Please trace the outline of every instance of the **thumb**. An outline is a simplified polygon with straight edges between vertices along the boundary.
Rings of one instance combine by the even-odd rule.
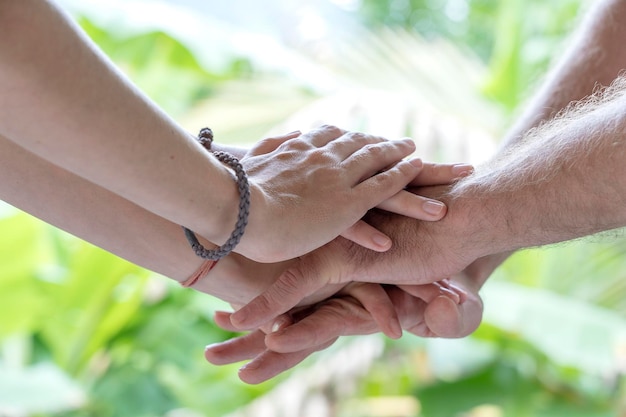
[[[441,295],[429,303],[424,313],[424,318],[427,328],[438,337],[451,338],[459,338],[464,337],[474,332],[478,327],[482,319],[483,305],[479,297],[471,297],[459,304],[445,295]]]

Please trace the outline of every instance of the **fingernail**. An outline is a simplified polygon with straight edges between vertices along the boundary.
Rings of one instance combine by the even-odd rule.
[[[372,236],[372,240],[377,246],[384,247],[390,246],[392,242],[390,238],[383,234],[375,234]]]
[[[286,134],[286,136],[297,135],[301,134],[301,131],[300,130],[296,130]]]
[[[416,166],[414,167],[421,168],[423,165],[423,161],[419,158],[414,158],[409,161],[411,165]]]
[[[259,363],[255,362],[257,361],[253,361],[239,368],[239,372],[244,371],[251,371],[255,370],[259,368]]]
[[[462,304],[466,301],[468,296],[468,292],[462,288],[450,282],[447,283],[448,287],[456,293],[459,297],[459,303],[457,304]]]
[[[279,317],[279,318],[275,320],[271,328],[271,333],[275,333],[287,326],[290,323],[288,319],[284,317]]]
[[[445,204],[442,203],[438,201],[432,200],[428,200],[423,203],[423,210],[427,213],[436,216],[441,214],[445,208]]]
[[[464,177],[469,175],[473,173],[474,169],[473,165],[467,164],[457,164],[452,167],[452,173],[458,177]]]
[[[212,343],[214,344],[210,344],[206,346],[205,347],[204,351],[207,352],[207,351],[212,349],[219,345],[221,343]]]
[[[398,322],[394,320],[391,325],[391,329],[393,334],[393,336],[389,336],[396,339],[397,339],[401,338],[403,334],[403,330],[399,322]]]
[[[233,313],[230,318],[231,322],[232,325],[236,327],[241,327],[241,326],[243,322],[244,324],[248,317],[247,313],[246,313],[242,310]]]
[[[440,287],[440,294],[450,299],[457,304],[461,304],[461,299],[459,294],[448,288],[442,287]]]

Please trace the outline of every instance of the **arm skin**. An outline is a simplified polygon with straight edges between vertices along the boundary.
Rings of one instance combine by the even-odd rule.
[[[566,115],[539,129],[532,130],[574,102],[591,94],[598,85],[609,85],[626,66],[626,51],[621,43],[626,37],[626,1],[607,0],[597,3],[582,26],[575,40],[509,136],[500,152],[474,174],[449,188],[430,189],[431,196],[442,196],[449,207],[448,215],[440,222],[430,224],[372,212],[369,221],[394,238],[394,249],[379,256],[367,253],[340,239],[302,259],[301,263],[279,278],[270,290],[232,316],[232,322],[239,329],[253,329],[288,309],[297,300],[328,282],[337,283],[353,280],[402,284],[431,282],[463,272],[478,290],[492,272],[511,252],[521,248],[563,241],[626,225],[626,212],[623,208],[626,197],[626,177],[623,166],[626,155],[626,98],[620,82],[604,97],[569,110]]]
[[[185,225],[215,244],[223,244],[235,225],[239,196],[231,171],[219,162],[130,83],[89,40],[84,33],[51,2],[43,0],[0,0],[0,134],[5,138],[41,157],[177,224]],[[249,154],[241,161],[250,178],[251,208],[247,232],[236,250],[248,257],[262,261],[286,260],[319,247],[356,223],[368,210],[400,192],[422,167],[419,161],[400,161],[415,149],[410,140],[387,141],[377,136],[349,133],[333,127],[323,127],[280,144],[277,150]],[[366,247],[387,251],[391,243],[387,238],[378,244],[371,228],[361,227],[348,238],[366,240]],[[443,206],[434,214],[421,209],[422,200],[413,200],[408,207],[412,213],[420,212],[426,220],[438,220],[446,213]],[[399,205],[405,207],[412,197],[402,192]],[[424,207],[433,207],[433,201]]]

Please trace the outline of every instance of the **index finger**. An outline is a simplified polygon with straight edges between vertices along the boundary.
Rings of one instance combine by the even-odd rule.
[[[273,137],[263,139],[258,142],[248,151],[247,156],[254,156],[266,154],[272,152],[277,149],[280,145],[288,140],[296,138],[301,135],[301,131],[295,131],[293,132]]]
[[[302,351],[316,347],[335,340],[340,336],[369,334],[377,332],[379,329],[377,324],[368,312],[357,302],[348,297],[342,298],[333,298],[321,303],[309,314],[290,325],[276,332],[268,334],[265,339],[266,346],[273,351],[283,353]]]
[[[474,168],[471,164],[461,163],[440,163],[424,162],[423,168],[411,183],[409,183],[409,186],[421,186],[444,185],[448,185],[459,179],[467,176],[473,173]]]

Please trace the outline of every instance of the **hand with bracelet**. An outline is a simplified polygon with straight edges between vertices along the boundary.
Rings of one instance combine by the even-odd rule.
[[[415,149],[411,140],[387,141],[382,138],[360,133],[346,132],[331,126],[324,126],[306,134],[297,132],[279,137],[263,140],[246,152],[239,163],[228,154],[218,150],[215,154],[229,162],[237,171],[238,181],[247,174],[250,190],[249,200],[241,199],[238,226],[227,244],[216,250],[204,250],[196,243],[191,230],[186,230],[198,254],[209,259],[218,259],[225,246],[238,246],[233,250],[253,260],[269,262],[290,259],[307,253],[340,235],[374,251],[384,251],[390,248],[392,242],[389,238],[360,219],[373,204],[391,211],[424,220],[439,220],[445,213],[445,206],[436,200],[418,196],[403,190],[405,185],[413,183],[423,170],[436,172],[434,164],[424,164],[420,159],[398,162],[398,158]],[[446,165],[446,175],[463,176],[472,170],[467,164]],[[203,129],[199,135],[201,142],[210,149],[213,137],[210,129]],[[248,223],[245,236],[240,225]],[[245,222],[242,216],[242,206],[246,211]],[[377,204],[381,197],[389,198]]]

